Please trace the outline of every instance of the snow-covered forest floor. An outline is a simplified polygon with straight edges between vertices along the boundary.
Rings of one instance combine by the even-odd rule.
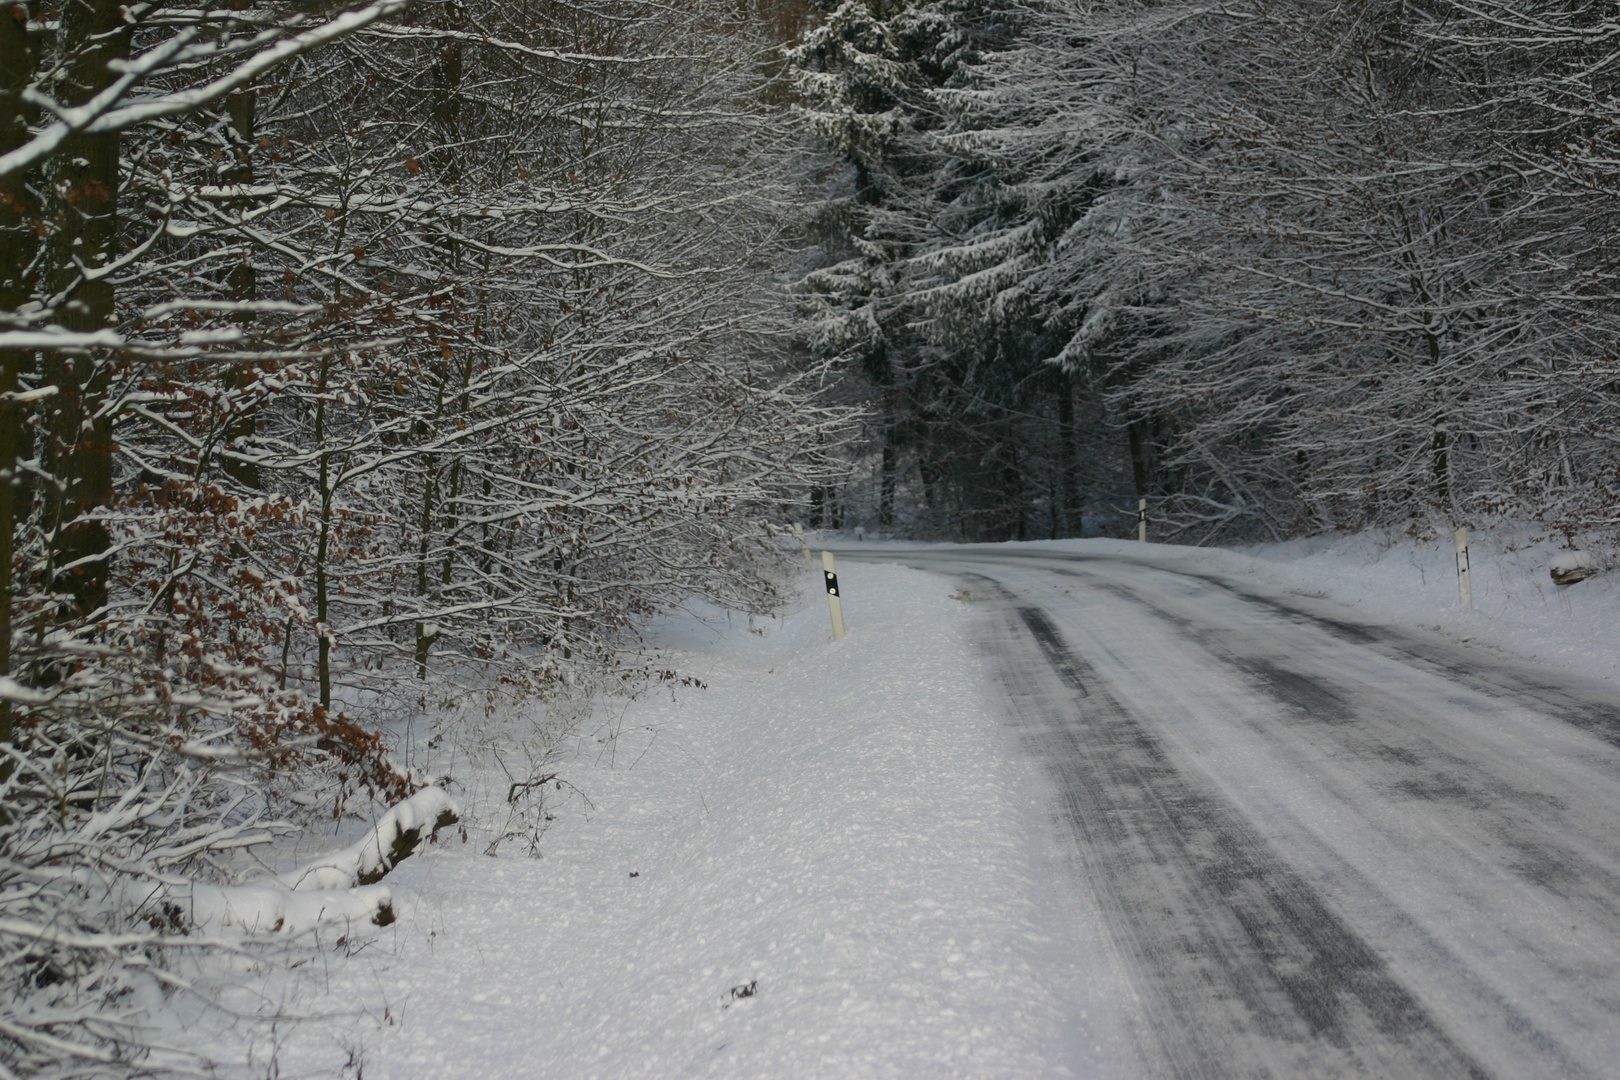
[[[833,644],[820,595],[810,594],[782,618],[748,624],[720,613],[666,619],[650,636],[669,663],[707,688],[668,687],[604,706],[600,723],[547,767],[573,787],[548,792],[552,820],[533,859],[521,837],[483,854],[505,820],[506,778],[495,768],[459,775],[452,788],[470,831],[407,861],[389,876],[398,922],[348,934],[344,944],[293,970],[218,975],[212,989],[230,1009],[307,1016],[243,1047],[247,1026],[220,1032],[217,1018],[194,1018],[186,1040],[254,1075],[398,1077],[950,1076],[1060,1076],[1072,1058],[1071,1006],[1085,996],[1083,930],[1052,889],[1037,812],[1038,782],[995,717],[994,685],[971,639],[970,611],[941,577],[852,561],[841,568],[851,635]]]
[[[672,683],[601,707],[597,722],[545,767],[569,786],[549,788],[538,859],[520,835],[485,853],[508,822],[505,773],[462,764],[451,787],[468,825],[389,875],[398,921],[385,929],[326,930],[323,951],[298,967],[212,974],[209,987],[229,1009],[309,1018],[266,1031],[196,1016],[181,1040],[237,1065],[237,1075],[418,1077],[849,1076],[915,1075],[1012,1076],[1086,1074],[1114,1056],[1091,1031],[1109,1031],[1110,993],[1093,919],[1063,893],[1044,821],[1045,787],[1005,727],[986,657],[976,648],[971,609],[942,577],[847,557],[839,566],[851,636],[834,644],[811,570],[804,597],[780,619],[749,622],[713,611],[664,619],[647,637],[663,664],[703,683],[699,688]],[[1562,589],[1548,580],[1546,565],[1564,547],[1527,528],[1474,535],[1475,612],[1459,607],[1450,544],[1365,535],[1300,541],[1236,551],[1092,540],[1027,545],[1166,560],[1253,582],[1265,591],[1331,598],[1369,619],[1425,629],[1608,679],[1617,672],[1609,634],[1620,596],[1605,575]]]

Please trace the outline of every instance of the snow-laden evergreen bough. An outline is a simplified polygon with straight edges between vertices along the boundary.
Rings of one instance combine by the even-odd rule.
[[[906,507],[907,528],[926,534],[940,531],[953,516],[960,535],[996,539],[1020,536],[1032,488],[1042,486],[1012,427],[1039,407],[1054,385],[1068,386],[1059,372],[1025,362],[1030,350],[1014,333],[1002,341],[961,320],[942,320],[935,272],[927,267],[948,237],[961,237],[962,220],[947,221],[954,207],[982,217],[988,171],[950,146],[950,99],[976,85],[987,56],[1016,40],[1031,13],[997,0],[967,0],[913,4],[844,0],[791,51],[800,121],[839,165],[810,221],[821,255],[796,284],[807,303],[806,335],[815,351],[847,360],[853,382],[863,382],[875,415],[873,457],[877,458],[876,526],[895,528],[902,486],[919,485],[925,506]],[[1053,513],[1078,529],[1078,508],[1070,496],[1053,499]],[[1021,313],[1006,312],[1002,324],[1023,328]],[[1059,486],[1073,494],[1072,459]]]
[[[942,415],[985,440],[967,470],[1020,497],[1000,535],[1059,533],[1064,490],[1102,510],[1150,498],[1158,538],[1215,539],[1379,525],[1427,527],[1499,516],[1535,516],[1566,530],[1614,525],[1614,348],[1612,19],[1599,8],[1514,2],[1201,4],[1131,1],[1037,5],[946,78],[917,61],[883,101],[835,95],[826,77],[806,82],[806,95],[883,122],[890,150],[831,229],[826,268],[811,275],[825,347],[884,357],[902,451],[885,471],[937,476],[965,438],[938,440]],[[889,33],[844,34],[844,49],[932,21],[938,42],[969,41],[996,5],[965,3],[850,4]],[[856,162],[863,144],[813,112],[811,118],[832,152]],[[838,61],[851,84],[890,70],[846,55]],[[1077,453],[1091,465],[1071,474],[1063,460]],[[965,487],[956,513],[974,512]]]
[[[559,696],[575,701],[617,674],[615,648],[636,619],[696,595],[756,611],[776,601],[769,527],[824,469],[813,448],[837,444],[844,414],[817,403],[813,379],[781,345],[774,295],[778,137],[758,35],[734,9],[708,5],[395,2],[326,7],[270,2],[217,11],[103,0],[62,3],[17,3],[0,20],[0,576],[0,1069],[21,1076],[125,1075],[202,1066],[154,1044],[149,1024],[184,986],[179,959],[308,927],[308,912],[382,913],[381,894],[294,904],[295,883],[262,876],[244,893],[242,852],[310,822],[378,803],[408,808],[438,789],[391,756],[383,721],[440,707],[500,709]]]

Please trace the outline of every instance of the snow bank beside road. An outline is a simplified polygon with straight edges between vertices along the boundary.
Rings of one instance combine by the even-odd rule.
[[[1458,593],[1454,543],[1450,535],[1424,541],[1380,532],[1321,536],[1236,549],[1208,548],[1104,539],[1041,541],[985,547],[1018,549],[1033,554],[1052,551],[1146,559],[1179,569],[1211,572],[1273,592],[1345,605],[1366,621],[1438,632],[1454,640],[1495,649],[1603,680],[1620,681],[1620,567],[1606,565],[1603,557],[1572,558],[1562,538],[1542,529],[1519,526],[1470,531],[1470,560],[1474,610],[1463,608]],[[1567,587],[1554,584],[1549,573],[1554,564],[1594,562],[1601,572]],[[927,545],[884,543],[865,547],[890,553]],[[839,539],[835,546],[854,554],[864,546]]]
[[[750,633],[742,621],[670,620],[658,634],[673,666],[704,681],[708,689],[662,689],[624,707],[611,743],[586,738],[572,757],[546,765],[589,796],[591,806],[553,790],[555,820],[535,861],[515,842],[484,855],[507,783],[491,775],[481,816],[473,793],[459,794],[472,839],[423,850],[388,876],[398,920],[352,956],[332,955],[273,984],[219,983],[226,1004],[253,1012],[266,997],[292,1012],[340,1016],[283,1030],[276,1062],[282,1076],[332,1073],[357,1054],[368,1077],[406,1078],[773,1077],[1063,1077],[1075,1031],[1066,1005],[1078,968],[1075,928],[1045,891],[1057,876],[1042,865],[1037,779],[1004,730],[992,680],[971,640],[969,610],[946,579],[905,569],[849,562],[839,567],[850,637],[832,644],[822,597],[810,592],[803,611]],[[241,1071],[264,1075],[264,1050]]]
[[[1555,586],[1549,572],[1553,565],[1576,562],[1559,537],[1549,537],[1546,531],[1521,527],[1471,531],[1470,572],[1475,609],[1464,609],[1458,595],[1454,545],[1451,537],[1422,541],[1376,534],[1320,537],[1244,549],[1233,568],[1255,579],[1308,595],[1323,596],[1348,605],[1368,619],[1438,631],[1457,640],[1499,649],[1610,682],[1620,678],[1620,586],[1612,575],[1602,573],[1573,585]]]

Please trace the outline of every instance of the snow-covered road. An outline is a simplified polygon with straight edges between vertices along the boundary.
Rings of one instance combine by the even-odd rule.
[[[1096,1074],[1192,1077],[1611,1077],[1620,1056],[1620,701],[1610,689],[1423,635],[1355,621],[1340,606],[1256,589],[1168,554],[1157,560],[1016,547],[885,549],[867,545],[844,553],[845,562],[895,562],[947,576],[968,591],[1024,743],[1048,777],[1056,833],[1069,845],[1076,903],[1102,927],[1108,971],[1092,970],[1088,982],[1116,987],[1105,1016],[1087,1018]]]
[[[1484,636],[1507,617],[1416,603],[1401,616],[1346,563],[1355,607],[1305,595],[1317,586],[1294,569],[1216,550],[1076,541],[987,547],[860,545],[839,555],[849,637],[830,642],[824,600],[811,592],[779,621],[684,613],[648,629],[657,664],[702,680],[609,700],[570,746],[524,758],[521,714],[444,732],[433,775],[448,775],[466,826],[387,876],[399,919],[388,927],[332,925],[297,963],[200,971],[197,988],[228,1010],[173,1016],[168,1038],[217,1056],[223,1078],[368,1076],[375,1080],[663,1080],[692,1077],[1143,1080],[1162,1077],[1611,1077],[1620,1058],[1620,697],[1614,688],[1384,621],[1426,610],[1457,637]],[[568,782],[546,796],[543,835],[514,831],[510,786],[534,768]],[[1543,613],[1569,633],[1614,605],[1590,590]],[[281,870],[345,845],[365,822],[342,822],[344,830],[275,854]],[[478,740],[507,739],[498,769]]]

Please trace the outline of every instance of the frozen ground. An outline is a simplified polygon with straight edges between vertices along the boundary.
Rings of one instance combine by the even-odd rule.
[[[969,638],[968,608],[944,579],[910,570],[852,563],[842,568],[851,636],[833,644],[819,594],[779,622],[673,619],[655,635],[673,664],[708,687],[667,689],[615,708],[610,743],[591,736],[550,767],[589,798],[551,789],[554,816],[535,860],[520,837],[485,857],[501,794],[489,776],[453,794],[478,817],[468,843],[453,837],[388,876],[399,922],[383,930],[349,934],[344,946],[297,970],[268,977],[222,976],[214,988],[228,1006],[251,1014],[272,1008],[318,1018],[258,1040],[243,1075],[327,1076],[356,1061],[370,1078],[811,1077],[1055,1077],[1106,1047],[1076,1048],[1086,927],[1054,892],[1039,823],[1039,784],[997,720],[993,685]],[[221,1040],[217,1052],[242,1060],[245,1050]]]

